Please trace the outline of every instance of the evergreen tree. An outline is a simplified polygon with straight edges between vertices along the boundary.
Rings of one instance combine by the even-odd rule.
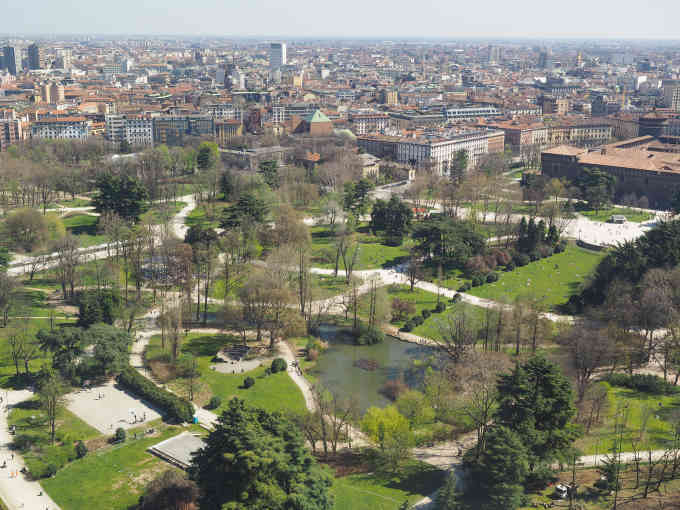
[[[149,197],[146,188],[134,177],[127,175],[114,175],[109,172],[100,176],[97,180],[97,194],[93,200],[93,204],[98,212],[102,213],[108,211],[114,212],[121,217],[130,220],[138,220],[139,216],[149,208]]]
[[[193,464],[189,470],[191,478],[196,481],[202,493],[200,508],[231,510],[263,509],[274,510],[329,510],[334,506],[330,490],[332,479],[328,472],[317,464],[306,447],[298,428],[280,414],[249,407],[241,400],[234,398],[220,417],[214,430],[207,436],[205,446],[194,454]]]
[[[567,448],[576,437],[575,428],[569,423],[575,412],[572,400],[572,391],[568,379],[563,375],[558,367],[541,356],[534,356],[522,365],[517,365],[510,374],[501,375],[498,384],[499,406],[495,414],[495,421],[517,433],[527,447],[531,469],[540,462],[550,461],[561,451]]]
[[[225,228],[233,228],[245,224],[251,223],[260,224],[264,221],[268,213],[268,208],[264,201],[257,198],[252,192],[242,193],[236,204],[224,210],[221,222],[221,226]]]

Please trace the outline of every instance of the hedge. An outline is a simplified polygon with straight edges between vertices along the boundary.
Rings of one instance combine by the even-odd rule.
[[[604,380],[614,386],[619,386],[644,393],[655,394],[672,394],[680,392],[680,388],[666,381],[662,378],[652,374],[637,374],[631,375],[619,373],[609,374]]]
[[[118,383],[125,388],[156,406],[166,413],[167,417],[171,420],[190,423],[193,419],[194,411],[193,406],[190,402],[159,387],[131,367],[126,367],[120,374],[117,379]]]

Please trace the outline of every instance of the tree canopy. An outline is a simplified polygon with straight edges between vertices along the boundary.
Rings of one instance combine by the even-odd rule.
[[[149,196],[147,191],[140,181],[133,177],[128,175],[116,175],[109,173],[104,173],[97,180],[97,195],[93,198],[93,203],[97,211],[101,213],[108,211],[114,212],[123,218],[130,220],[137,220],[141,214],[148,210],[149,206]]]
[[[262,509],[279,510],[331,510],[333,503],[331,492],[332,478],[326,470],[318,465],[307,449],[298,428],[282,415],[247,406],[242,400],[234,398],[219,418],[215,429],[207,436],[205,447],[195,453],[190,473],[191,478],[196,481],[202,492],[200,507],[228,510]]]

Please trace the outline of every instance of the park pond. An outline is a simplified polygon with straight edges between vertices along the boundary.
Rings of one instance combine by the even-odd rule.
[[[341,398],[353,398],[362,413],[371,406],[384,407],[392,402],[380,391],[389,380],[401,379],[409,386],[417,385],[422,379],[422,370],[413,366],[413,360],[425,360],[434,352],[431,348],[401,341],[387,335],[384,342],[372,345],[356,345],[347,329],[327,324],[319,326],[318,336],[328,343],[328,347],[319,358],[313,373],[325,387]]]

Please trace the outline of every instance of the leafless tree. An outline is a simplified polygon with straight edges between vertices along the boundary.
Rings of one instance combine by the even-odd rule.
[[[81,255],[79,251],[79,239],[69,234],[59,241],[57,243],[55,247],[56,253],[56,264],[55,269],[62,288],[62,293],[65,300],[73,299],[75,294],[75,290],[78,266],[81,262]]]
[[[478,340],[478,333],[474,319],[464,309],[458,312],[450,314],[445,318],[438,321],[438,327],[441,339],[433,339],[439,349],[443,351],[454,363],[458,363],[464,360],[467,355],[473,350],[475,345]]]

